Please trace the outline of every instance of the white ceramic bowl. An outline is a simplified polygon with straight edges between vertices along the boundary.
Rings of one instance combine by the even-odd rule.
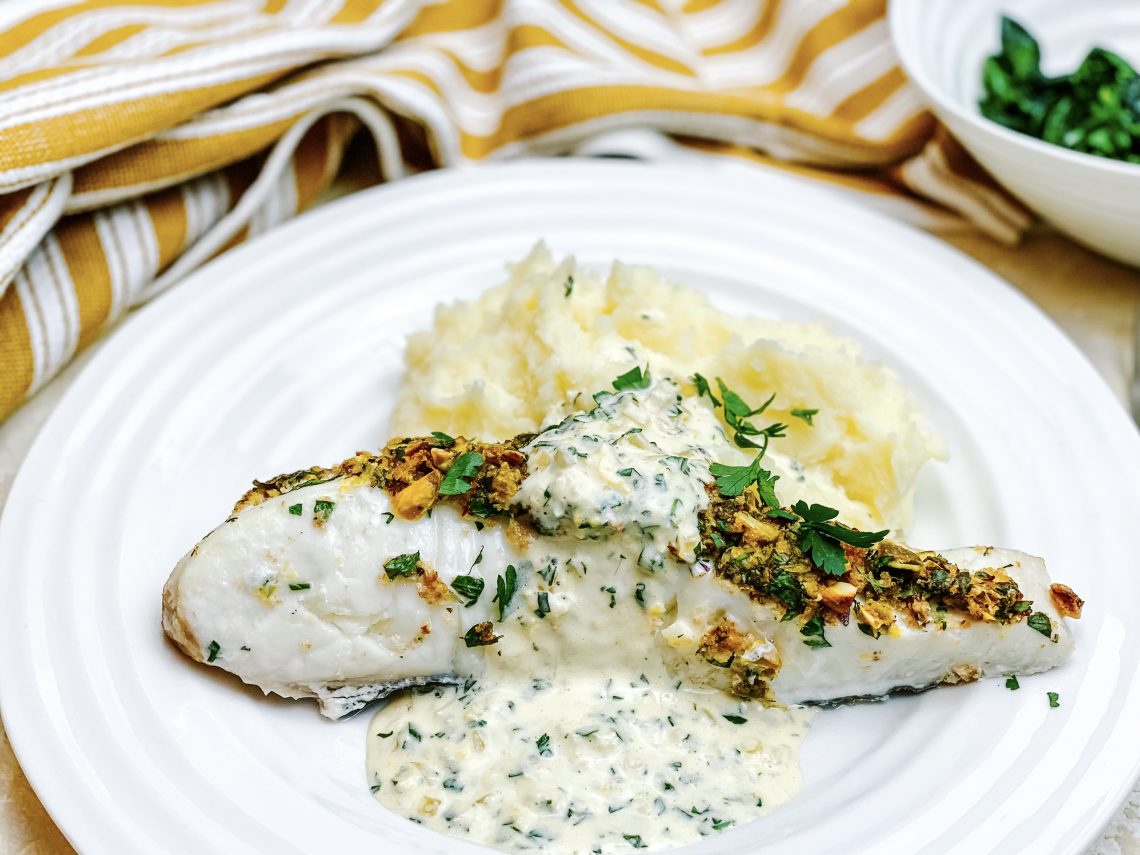
[[[1140,0],[891,0],[889,13],[892,35],[905,71],[927,97],[935,113],[973,156],[998,180],[1038,214],[1081,243],[1118,260],[1140,267],[1140,165],[1073,152],[1007,129],[983,117],[976,106],[982,91],[981,72],[984,59],[1000,47],[1000,16],[1005,13],[1026,27],[1041,43],[1044,71],[1049,74],[1072,72],[1093,45],[1117,52],[1140,69]]]

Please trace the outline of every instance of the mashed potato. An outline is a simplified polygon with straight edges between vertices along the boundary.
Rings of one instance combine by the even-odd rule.
[[[760,421],[777,420],[789,424],[787,435],[772,442],[771,451],[788,455],[810,472],[820,491],[853,525],[881,524],[897,530],[908,522],[916,473],[927,460],[944,455],[942,443],[924,426],[921,414],[892,371],[864,359],[857,343],[835,337],[819,327],[732,316],[711,306],[702,295],[667,282],[649,268],[615,263],[607,276],[577,265],[572,257],[558,261],[540,244],[520,263],[512,266],[507,281],[476,299],[439,307],[432,330],[412,336],[406,350],[407,369],[392,420],[392,432],[408,435],[437,430],[494,440],[532,431],[559,420],[569,409],[593,407],[592,394],[635,365],[649,365],[655,376],[673,376],[690,390],[693,372],[720,378],[754,407],[776,392],[776,399]],[[793,408],[817,409],[812,426],[790,414]]]

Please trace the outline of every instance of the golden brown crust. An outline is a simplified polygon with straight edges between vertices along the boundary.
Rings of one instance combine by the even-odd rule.
[[[1082,615],[1084,600],[1075,593],[1069,586],[1054,582],[1050,587],[1050,597],[1056,609],[1062,616],[1077,619]]]

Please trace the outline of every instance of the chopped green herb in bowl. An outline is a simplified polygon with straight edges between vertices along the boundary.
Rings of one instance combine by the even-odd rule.
[[[1050,77],[1041,70],[1041,51],[1037,40],[1020,24],[1004,15],[1001,20],[1001,51],[987,58],[982,69],[983,96],[978,103],[984,116],[1008,128],[1065,148],[1102,157],[1140,164],[1140,75],[1127,60],[1112,52],[1095,46],[1073,73]]]

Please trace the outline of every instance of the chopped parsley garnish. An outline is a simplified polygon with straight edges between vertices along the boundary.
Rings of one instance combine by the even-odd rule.
[[[483,579],[476,576],[464,575],[455,577],[452,582],[452,587],[459,596],[467,601],[464,604],[465,607],[470,607],[476,603],[484,589],[485,583]]]
[[[618,470],[617,475],[624,477],[628,477],[636,475],[640,478],[640,473],[634,468],[630,467],[620,470]]]
[[[544,733],[537,740],[537,747],[540,756],[553,756],[553,751],[549,748],[550,738],[548,734]]]
[[[809,425],[813,425],[813,417],[819,413],[819,409],[794,408],[789,413],[794,417],[799,418]]]
[[[1006,679],[1005,683],[1005,687],[1010,690],[1018,690],[1020,687],[1018,680],[1016,676],[1011,676]]]
[[[420,561],[420,554],[417,550],[415,553],[409,553],[396,556],[390,559],[383,564],[383,568],[389,579],[394,579],[398,577],[406,577],[415,573]]]
[[[472,487],[467,480],[475,475],[484,461],[483,455],[468,450],[455,459],[441,482],[439,490],[439,495],[458,495],[467,493]]]
[[[634,596],[637,603],[644,608],[645,606],[645,595],[646,585],[642,582],[638,582],[635,586]]]
[[[389,731],[387,732],[379,732],[375,735],[380,738],[388,738],[392,735],[394,731]]]
[[[1052,624],[1048,616],[1042,612],[1033,612],[1026,621],[1029,627],[1044,635],[1048,638],[1052,638]]]
[[[858,531],[830,521],[838,517],[838,510],[818,504],[809,505],[801,500],[793,505],[792,510],[801,518],[800,545],[803,552],[809,555],[814,565],[829,575],[838,576],[846,572],[847,562],[842,543],[859,548],[866,548],[883,539],[888,534],[887,530],[875,532]]]
[[[774,485],[779,477],[762,468],[760,464],[763,455],[759,453],[749,466],[732,466],[716,463],[710,464],[710,472],[714,476],[720,494],[725,497],[740,496],[748,486],[755,484],[763,502],[770,507],[779,508],[779,502],[775,494]]]
[[[221,650],[220,644],[214,640],[212,640],[207,647],[208,656],[206,661],[211,663],[216,660]]]
[[[395,517],[393,513],[389,512],[385,512],[380,515],[385,517],[385,525],[391,524]]]
[[[609,586],[604,586],[599,589],[604,593],[608,593],[610,596],[609,606],[611,609],[616,607],[616,588]]]
[[[448,434],[438,431],[432,431],[431,434],[437,441],[438,445],[443,448],[449,448],[455,445],[455,439]]]
[[[728,819],[720,820],[714,818],[712,824],[713,829],[719,831],[734,824],[734,820]]]
[[[409,723],[408,728],[409,733],[412,737],[418,741],[422,741],[422,735],[413,725]]]
[[[708,396],[714,407],[721,407],[721,401],[716,398],[711,389],[710,385],[705,377],[699,373],[693,373],[692,380],[696,388],[698,396]]]
[[[333,501],[325,499],[317,499],[314,504],[314,522],[319,526],[323,526],[328,520],[336,505]]]
[[[311,583],[305,582],[298,582],[296,583],[289,583],[288,587],[291,591],[295,591],[306,590],[311,588]]]
[[[301,516],[303,511],[302,503],[297,503],[289,506],[288,509],[289,513],[297,516]]]
[[[1138,73],[1122,56],[1099,47],[1092,48],[1072,74],[1049,75],[1041,69],[1041,47],[1026,29],[1004,15],[1001,20],[1001,51],[987,58],[982,68],[983,98],[977,103],[982,115],[1010,129],[1074,151],[1140,164],[1140,87]]]
[[[648,844],[644,843],[641,836],[636,834],[623,834],[622,837],[631,844],[632,848],[636,849],[647,848]]]
[[[443,781],[442,784],[443,789],[461,792],[463,787],[454,776]]]
[[[620,392],[632,389],[645,389],[650,385],[651,379],[648,364],[643,372],[641,366],[636,366],[629,371],[617,377],[613,382],[614,389]]]
[[[739,715],[733,714],[723,714],[724,718],[734,724],[740,725],[747,722],[747,718]]]
[[[483,558],[484,547],[481,545],[479,551],[471,566],[473,568],[482,562]]]
[[[832,646],[826,639],[824,632],[824,626],[822,614],[818,612],[800,629],[800,634],[805,637],[804,644],[815,649],[831,647]]]
[[[496,594],[493,600],[498,606],[498,621],[504,620],[512,599],[517,591],[518,587],[517,573],[514,565],[508,565],[503,575],[498,576],[496,580]]]
[[[537,596],[537,608],[534,614],[540,618],[543,618],[550,613],[549,596],[547,592],[539,592]]]
[[[1047,692],[1048,699],[1050,708],[1057,708],[1060,706],[1059,699],[1059,693],[1051,691]]]
[[[564,297],[569,298],[573,290],[574,286],[574,279],[573,275],[568,275],[565,281],[564,286]]]
[[[494,634],[492,621],[484,621],[473,626],[465,633],[464,638],[465,643],[468,648],[491,645],[497,642],[501,637]]]

